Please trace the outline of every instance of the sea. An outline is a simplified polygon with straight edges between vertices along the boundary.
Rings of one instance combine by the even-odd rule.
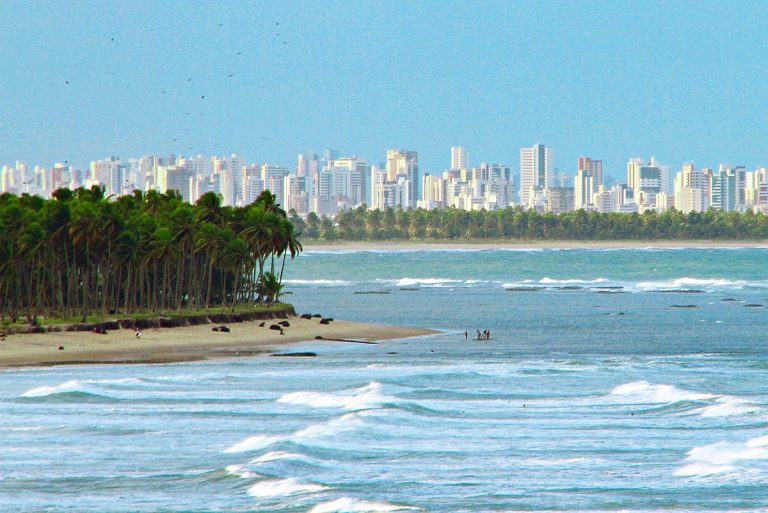
[[[319,313],[326,317],[435,329],[434,335],[363,344],[310,340],[289,350],[316,352],[316,357],[277,358],[265,356],[158,365],[84,365],[0,370],[0,511],[7,512],[458,512],[768,512],[768,248],[691,248],[306,251],[286,268],[286,297],[300,313]],[[490,331],[490,340],[475,340],[476,331]]]

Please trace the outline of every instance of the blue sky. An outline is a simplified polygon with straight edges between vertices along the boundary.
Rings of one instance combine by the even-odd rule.
[[[554,149],[554,163],[562,172],[573,173],[579,154],[604,159],[605,174],[623,178],[629,156],[653,156],[674,167],[692,159],[698,166],[725,164],[768,165],[768,72],[768,10],[759,2],[550,2],[264,2],[85,2],[4,0],[0,7],[0,165],[18,159],[46,165],[65,160],[83,167],[90,159],[116,155],[124,158],[146,154],[241,153],[250,161],[267,161],[293,165],[298,151],[334,148],[345,154],[358,153],[374,163],[384,160],[386,148],[402,147],[419,151],[422,171],[438,171],[449,165],[449,146],[462,145],[470,151],[471,163],[494,161],[519,166],[519,147],[541,142]]]

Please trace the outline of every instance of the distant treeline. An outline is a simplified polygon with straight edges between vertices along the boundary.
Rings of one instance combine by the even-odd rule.
[[[292,224],[269,191],[265,191],[253,204],[243,208],[223,207],[219,194],[206,193],[193,205],[184,202],[175,190],[164,194],[151,191],[145,194],[140,191],[114,199],[105,198],[103,186],[88,188],[58,189],[49,201],[37,196],[0,194],[0,315],[4,321],[26,315],[31,321],[38,315],[70,318],[96,314],[198,310],[256,301],[273,302],[280,293],[282,273],[286,256],[294,257],[301,249]]]
[[[405,211],[401,209],[371,210],[362,207],[338,214],[334,219],[310,214],[305,220],[291,214],[291,219],[304,240],[398,240],[507,239],[542,240],[699,240],[710,239],[731,240],[768,239],[768,216],[750,211],[743,213],[711,210],[685,214],[679,211],[634,213],[599,213],[580,210],[559,214],[541,213],[516,207],[492,211],[467,211],[450,208],[431,210],[418,209]]]

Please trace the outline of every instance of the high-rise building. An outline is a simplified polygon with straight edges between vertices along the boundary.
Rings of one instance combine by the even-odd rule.
[[[190,202],[193,197],[195,177],[190,169],[185,166],[168,166],[166,173],[166,190],[173,190],[178,191],[184,201]]]
[[[708,169],[696,170],[692,163],[686,163],[680,172],[675,176],[674,185],[674,208],[684,213],[695,212],[701,212],[707,210],[710,205],[710,199],[711,173]]]
[[[603,182],[603,165],[602,160],[594,160],[588,157],[583,156],[578,158],[577,165],[577,171],[583,171],[590,174],[593,178],[593,183],[596,191]]]
[[[643,159],[639,158],[633,158],[628,161],[627,168],[627,184],[634,192],[635,203],[640,207],[641,211],[648,208],[653,209],[656,204],[656,194],[663,192],[667,193],[668,172],[668,168],[660,166],[652,157],[649,163],[645,163]]]
[[[387,180],[389,182],[397,183],[402,178],[411,182],[407,187],[406,204],[402,205],[406,209],[415,207],[417,200],[420,196],[419,190],[420,182],[418,160],[418,155],[416,151],[412,151],[399,149],[392,149],[387,151],[387,160],[386,164]]]
[[[542,144],[537,144],[529,148],[521,148],[520,155],[521,197],[521,203],[524,205],[530,205],[530,197],[534,188],[545,188],[551,185],[551,157],[550,150]]]
[[[574,209],[574,188],[570,187],[546,187],[546,210],[554,214],[559,214],[575,210]]]
[[[469,166],[469,156],[467,151],[461,146],[451,146],[451,169],[467,169]]]
[[[599,185],[596,185],[597,180],[593,174],[585,169],[580,168],[577,172],[574,183],[574,209],[587,209],[594,206],[593,201],[594,193],[599,189]]]

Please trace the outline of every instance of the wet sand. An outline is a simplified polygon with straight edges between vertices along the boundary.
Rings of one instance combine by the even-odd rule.
[[[60,332],[41,334],[25,334],[11,335],[0,341],[0,367],[73,364],[124,363],[163,363],[198,360],[219,357],[249,356],[273,352],[290,352],[286,345],[293,343],[312,340],[317,336],[329,339],[372,341],[418,336],[436,333],[432,330],[335,320],[327,325],[319,324],[319,318],[305,319],[291,316],[282,336],[279,331],[268,329],[279,320],[267,320],[264,327],[259,327],[261,320],[227,324],[231,332],[213,332],[213,324],[186,327],[149,329],[142,332],[141,338],[137,338],[132,330],[127,329],[111,331],[105,335],[86,332]]]

